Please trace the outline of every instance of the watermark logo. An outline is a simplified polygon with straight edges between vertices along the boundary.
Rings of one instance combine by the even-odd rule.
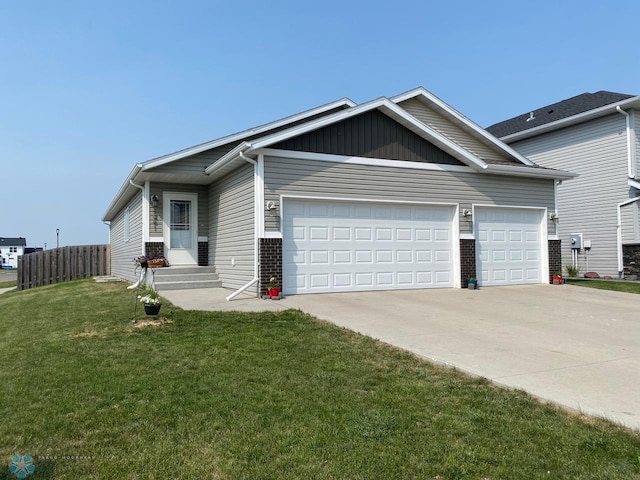
[[[11,457],[11,461],[9,464],[9,471],[13,474],[18,478],[23,479],[35,472],[35,466],[33,463],[33,458],[29,455],[22,455],[16,454]]]

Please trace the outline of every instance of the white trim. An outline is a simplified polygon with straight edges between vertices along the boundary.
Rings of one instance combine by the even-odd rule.
[[[197,241],[200,242],[208,242],[208,236],[198,236]]]
[[[199,209],[198,200],[198,193],[190,192],[184,192],[164,191],[162,196],[163,198],[163,235],[167,240],[165,244],[165,256],[170,257],[171,253],[170,218],[170,204],[171,200],[187,200],[192,202],[192,208],[190,221],[193,228],[192,247],[184,249],[174,249],[177,251],[190,251],[191,262],[184,264],[198,264],[198,247],[197,243],[198,235],[198,213]],[[180,262],[173,261],[169,258],[170,263],[180,264]]]
[[[462,233],[459,235],[459,239],[464,240],[475,240],[475,235],[472,233]]]
[[[501,205],[477,204],[472,204],[473,231],[475,235],[477,231],[476,211],[476,207],[481,208],[492,208],[537,210],[542,213],[540,223],[540,249],[541,275],[540,284],[547,284],[549,276],[549,259],[548,242],[549,238],[548,227],[548,209],[544,207]],[[478,271],[478,266],[479,257],[476,252],[476,270]],[[479,274],[477,271],[477,277]]]
[[[259,154],[257,158],[256,173],[256,205],[257,209],[256,214],[258,221],[257,237],[259,238],[264,237],[265,227],[265,216],[264,177],[264,154]]]
[[[147,242],[150,234],[149,221],[150,223],[150,182],[145,180],[143,192],[142,207],[142,232],[143,250],[144,248],[144,242]]]
[[[443,206],[458,207],[459,203],[447,202],[417,201],[409,200],[398,200],[376,199],[350,197],[313,196],[290,194],[280,194],[280,216],[282,221],[282,209],[283,201],[288,198],[297,199],[318,200],[322,200],[348,202],[375,203],[401,204],[412,205],[426,205]]]
[[[529,129],[524,130],[499,138],[504,142],[512,142],[550,131],[566,127],[575,124],[584,122],[593,118],[597,118],[609,114],[613,114],[617,113],[617,107],[622,107],[637,108],[640,104],[640,96],[636,96],[628,99],[591,110]]]
[[[560,170],[550,169],[542,167],[538,168],[534,168],[523,166],[515,166],[503,165],[489,164],[487,170],[486,168],[487,173],[500,174],[516,176],[521,176],[538,178],[561,179],[570,179],[578,176],[578,174]]]
[[[164,237],[149,237],[149,242],[164,242]]]
[[[487,169],[487,163],[482,160],[435,130],[421,122],[387,98],[383,97],[343,111],[258,139],[252,142],[250,150],[255,150],[266,147],[285,140],[341,121],[375,109],[381,109],[384,113],[423,138],[445,150],[449,149],[457,154],[459,160],[478,170]]]
[[[269,238],[282,239],[283,237],[282,232],[278,231],[267,231],[263,233],[263,238]]]
[[[637,180],[628,179],[628,185],[638,190],[640,190],[640,182],[636,181]]]
[[[557,235],[549,234],[547,238],[547,240],[560,240],[560,237]]]
[[[528,166],[534,166],[535,164],[525,157],[492,135],[484,129],[449,105],[434,95],[423,87],[422,86],[391,98],[391,101],[397,104],[403,101],[420,96],[421,97],[436,105],[459,122],[467,126],[513,158]]]
[[[371,158],[347,156],[328,154],[272,149],[266,148],[259,150],[262,155],[283,158],[290,158],[304,160],[312,160],[339,163],[387,167],[411,169],[424,170],[457,172],[472,173],[477,171],[468,166],[413,162],[407,161]]]
[[[357,105],[347,97],[339,100],[266,124],[217,139],[163,156],[147,161],[141,165],[142,170],[148,170],[165,164],[183,158],[220,146],[238,141],[250,136],[258,134],[323,113],[342,106],[353,107]]]

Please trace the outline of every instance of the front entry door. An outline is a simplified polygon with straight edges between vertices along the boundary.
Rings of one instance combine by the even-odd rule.
[[[185,193],[165,193],[163,207],[164,213],[163,217],[166,254],[167,258],[171,265],[197,265],[197,206],[197,194]]]

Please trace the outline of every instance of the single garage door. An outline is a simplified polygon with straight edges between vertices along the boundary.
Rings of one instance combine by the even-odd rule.
[[[542,232],[542,221],[545,211],[537,209],[500,208],[476,207],[474,211],[474,221],[475,225],[477,269],[479,284],[485,286],[525,284],[543,283],[543,261]]]
[[[454,275],[452,222],[454,213],[454,207],[315,200],[285,199],[283,207],[283,290],[285,294],[448,287],[453,287]]]

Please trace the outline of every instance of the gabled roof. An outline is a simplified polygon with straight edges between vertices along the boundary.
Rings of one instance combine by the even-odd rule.
[[[11,246],[26,246],[26,239],[22,237],[0,237],[0,248],[4,246],[6,247]]]
[[[537,132],[543,126],[553,124],[559,127],[564,126],[560,121],[589,112],[597,112],[604,107],[620,103],[631,99],[635,100],[639,98],[632,95],[605,91],[599,91],[595,93],[584,93],[559,102],[536,109],[490,126],[486,130],[497,137],[503,139],[519,133],[528,131]]]

